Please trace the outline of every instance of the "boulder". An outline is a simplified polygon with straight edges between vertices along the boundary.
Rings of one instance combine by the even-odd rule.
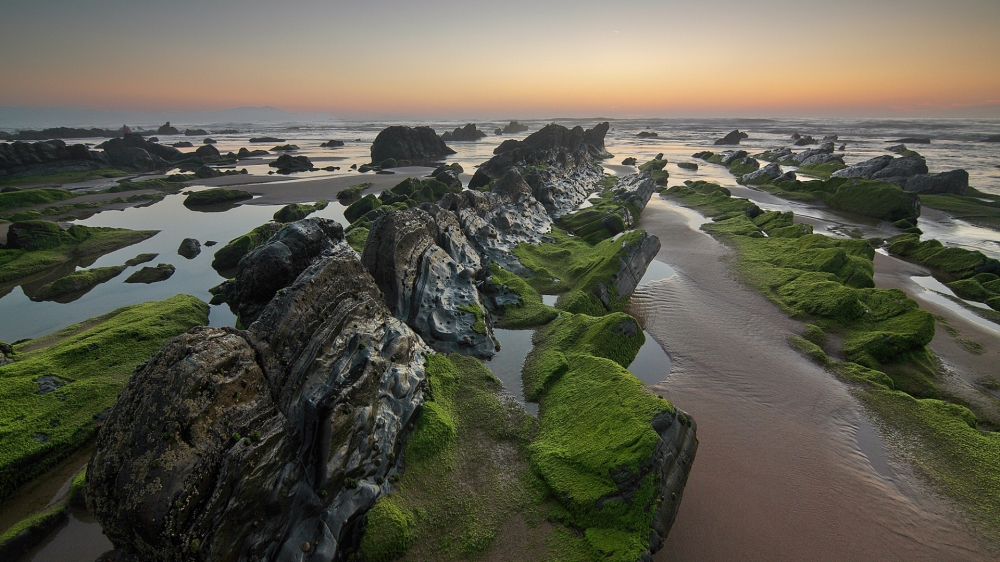
[[[180,142],[173,143],[171,146],[175,148],[190,148],[194,146],[190,141],[178,141]]]
[[[380,162],[389,158],[419,161],[439,159],[454,153],[436,134],[432,128],[426,127],[391,126],[381,131],[374,141],[371,148],[371,162]]]
[[[404,441],[423,403],[425,345],[384,307],[377,288],[354,252],[341,238],[278,293],[246,331],[201,326],[168,342],[151,360],[137,369],[105,421],[88,468],[87,503],[122,560],[164,561],[197,558],[225,562],[244,560],[336,560],[344,556],[343,545],[354,543],[366,510],[391,489],[390,476],[396,472]]]
[[[908,178],[902,186],[904,191],[919,194],[951,194],[964,195],[969,188],[969,175],[967,171],[960,169],[936,174],[921,174]]]
[[[901,139],[885,141],[889,143],[906,144],[931,144],[931,139],[927,137],[907,137]]]
[[[341,147],[345,146],[345,142],[338,140],[330,140],[319,145],[322,147],[330,148]]]
[[[253,157],[268,156],[270,155],[270,151],[258,149],[252,151],[242,146],[237,153],[237,157],[241,159]]]
[[[775,179],[774,183],[777,184],[786,181],[797,181],[797,176],[794,171],[789,171],[782,174],[782,175]]]
[[[201,245],[198,240],[191,238],[185,238],[181,243],[177,251],[178,254],[188,259],[192,259],[198,256],[201,252]]]
[[[928,173],[928,168],[925,161],[922,157],[901,157],[892,159],[887,166],[872,174],[871,179],[884,179],[888,181],[897,178],[908,178],[916,175]]]
[[[983,139],[983,142],[996,142],[1000,143],[1000,135],[992,135]]]
[[[154,267],[144,267],[127,278],[124,283],[135,283],[150,284],[164,281],[170,278],[175,271],[175,267],[170,264],[161,263]]]
[[[386,304],[393,314],[403,320],[438,352],[460,352],[486,358],[495,355],[496,345],[476,286],[476,277],[481,267],[479,255],[468,241],[454,214],[429,205],[428,210],[416,209],[388,212],[373,223],[361,258],[362,262],[384,294]]]
[[[834,152],[834,145],[831,141],[823,144],[819,147],[814,149],[808,149],[796,155],[792,155],[789,150],[788,157],[802,165],[809,163],[822,163],[826,161],[828,156]]]
[[[446,132],[440,136],[442,141],[475,141],[487,136],[485,132],[478,130],[475,124],[470,123],[461,128],[457,128],[451,132]]]
[[[876,173],[889,165],[894,157],[887,155],[882,155],[860,163],[836,171],[831,174],[831,177],[854,178],[870,178]]]
[[[194,154],[200,157],[205,158],[215,158],[220,156],[219,150],[210,144],[206,144],[197,148]]]
[[[205,138],[203,141],[203,144],[215,144],[218,142],[213,139],[209,138]]]
[[[795,146],[804,146],[818,143],[812,136],[807,135],[799,138],[795,141]]]
[[[90,151],[84,144],[68,145],[62,140],[47,141],[31,143],[18,142],[0,144],[0,177],[16,177],[37,174],[48,174],[66,171],[80,171],[98,169],[108,166],[106,154]]]
[[[266,136],[264,137],[253,137],[249,139],[249,143],[282,143],[286,140],[278,138]]]
[[[748,134],[742,132],[737,129],[729,133],[722,138],[715,141],[714,145],[738,145],[742,139],[748,138]]]
[[[654,132],[644,131],[642,131],[637,134],[638,139],[639,138],[656,138],[658,137],[658,133]]]
[[[313,170],[313,165],[307,156],[292,156],[288,154],[281,154],[275,161],[270,163],[269,166],[277,168],[277,172],[284,175],[301,172]]]
[[[741,179],[741,183],[749,185],[756,185],[769,183],[782,175],[782,172],[779,164],[772,162],[760,169],[743,175]]]
[[[688,170],[695,171],[699,169],[698,163],[688,162],[680,162],[676,164],[680,168]]]
[[[624,159],[621,163],[621,165],[628,166],[635,166],[637,163],[637,159],[634,157],[629,157]]]
[[[187,129],[183,132],[185,136],[205,136],[209,135],[209,132],[203,129]]]
[[[740,150],[738,151],[730,151],[724,152],[720,154],[721,158],[721,163],[726,166],[729,166],[738,160],[741,160],[748,157],[748,153],[746,151]]]

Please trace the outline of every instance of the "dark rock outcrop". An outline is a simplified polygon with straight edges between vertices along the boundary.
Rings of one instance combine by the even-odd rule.
[[[455,153],[437,135],[431,127],[425,127],[392,126],[381,131],[374,141],[371,148],[371,162],[381,162],[390,158],[398,160],[403,159],[413,161],[435,160]]]
[[[71,171],[82,171],[102,168],[108,166],[105,154],[89,150],[84,144],[68,145],[62,140],[29,143],[19,142],[0,144],[0,177],[17,177],[33,174],[47,174]]]
[[[658,133],[654,132],[642,131],[637,134],[638,139],[639,138],[656,138],[658,137]]]
[[[178,249],[177,253],[182,256],[188,259],[192,259],[198,256],[201,252],[201,245],[198,240],[191,238],[185,238],[181,243]]]
[[[653,260],[660,249],[661,245],[658,237],[643,232],[643,238],[639,243],[630,247],[626,255],[622,257],[618,271],[612,279],[619,298],[632,294],[638,285],[646,271],[648,264]],[[600,283],[594,293],[609,310],[612,302],[612,296],[610,290],[604,283]]]
[[[889,155],[882,155],[860,163],[844,168],[833,173],[830,177],[859,178],[870,178],[876,173],[886,167],[894,158]]]
[[[453,131],[444,133],[440,136],[442,141],[476,141],[487,136],[485,132],[478,130],[475,124],[470,123],[461,128],[457,128]]]
[[[180,142],[173,143],[171,146],[175,148],[191,148],[195,145],[189,141],[178,141]]]
[[[626,157],[621,163],[621,165],[628,166],[635,166],[637,163],[637,159],[634,157]]]
[[[157,130],[157,135],[179,135],[180,131],[174,127],[171,126],[168,120],[164,125],[160,126]]]
[[[722,138],[715,141],[714,145],[738,145],[742,139],[748,138],[748,134],[742,132],[737,129],[729,133]]]
[[[197,156],[204,158],[215,158],[221,156],[219,150],[210,144],[206,144],[197,148],[194,154]]]
[[[804,146],[818,143],[811,135],[805,135],[807,136],[802,136],[796,139],[795,146]]]
[[[915,144],[931,144],[931,139],[927,137],[907,137],[900,139],[887,141],[885,142],[892,143]]]
[[[951,194],[964,195],[969,187],[969,175],[967,171],[960,169],[942,173],[918,175],[907,179],[905,183],[901,186],[904,191],[920,194]]]
[[[504,134],[515,134],[529,131],[529,126],[520,123],[516,120],[512,120],[510,123],[503,127],[502,132]]]
[[[343,147],[346,144],[340,140],[330,140],[319,145],[322,147],[329,148]]]
[[[307,156],[292,156],[288,154],[283,154],[268,166],[277,168],[278,174],[289,174],[313,170],[314,168],[311,162]]]
[[[250,138],[248,142],[253,143],[282,143],[286,140],[274,137],[266,136],[264,137],[254,137]]]
[[[983,142],[996,142],[1000,143],[1000,135],[992,135],[983,139]]]
[[[183,132],[185,136],[205,136],[209,135],[209,132],[203,129],[187,129]]]
[[[883,179],[889,181],[900,178],[908,178],[920,174],[925,174],[929,171],[924,159],[920,157],[901,157],[892,159],[887,166],[876,172],[872,175],[872,179]]]
[[[477,288],[476,277],[481,267],[479,255],[468,241],[454,214],[431,205],[426,210],[416,209],[389,212],[373,223],[361,259],[384,294],[386,303],[393,314],[403,320],[438,351],[470,353],[480,357],[492,357],[496,349]]]
[[[154,267],[144,267],[127,278],[124,283],[138,283],[149,284],[164,281],[170,278],[175,273],[175,267],[170,264],[161,263]]]
[[[688,170],[695,171],[699,169],[699,165],[697,163],[689,162],[680,162],[676,164],[680,168]]]
[[[376,284],[341,237],[330,242],[322,254],[286,285],[246,331],[201,326],[171,341],[149,361],[138,368],[105,421],[88,469],[87,502],[124,561],[159,561],[189,559],[196,552],[199,558],[227,562],[241,560],[337,560],[359,528],[364,513],[390,488],[389,477],[395,473],[404,438],[422,404],[424,344],[385,308]],[[235,283],[254,283],[251,276]]]
[[[251,151],[244,147],[241,147],[237,153],[237,157],[241,159],[245,158],[265,156],[269,156],[270,152],[266,150],[260,150],[260,149]]]
[[[779,164],[773,162],[757,170],[743,175],[741,179],[741,183],[751,185],[764,184],[769,183],[783,174]]]
[[[175,148],[146,141],[139,133],[128,133],[120,138],[113,138],[97,147],[103,149],[108,162],[111,166],[132,171],[147,172],[165,169],[173,162],[181,158],[184,154]]]

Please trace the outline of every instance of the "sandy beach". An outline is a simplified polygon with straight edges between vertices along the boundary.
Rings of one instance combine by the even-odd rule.
[[[671,375],[653,389],[698,419],[701,448],[685,492],[681,511],[663,549],[653,559],[661,561],[732,560],[989,560],[991,556],[961,521],[950,504],[934,495],[877,439],[860,440],[867,450],[859,447],[858,429],[867,423],[864,412],[845,385],[786,345],[787,334],[800,334],[803,328],[762,296],[736,282],[725,264],[730,251],[706,234],[692,229],[692,212],[654,197],[644,212],[639,226],[660,237],[662,248],[657,258],[676,268],[677,276],[645,285],[635,293],[629,307],[672,358]],[[891,479],[879,475],[872,466],[887,457],[892,468]]]

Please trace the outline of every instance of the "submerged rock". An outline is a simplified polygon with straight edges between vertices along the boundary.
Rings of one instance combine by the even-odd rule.
[[[402,322],[392,317],[354,251],[341,238],[321,259],[306,269],[262,311],[260,318],[245,331],[200,326],[173,340],[136,371],[102,427],[87,473],[87,504],[124,561],[161,561],[189,559],[193,553],[206,560],[338,560],[376,499],[387,492],[402,449],[402,441],[422,403],[424,344]]]
[[[201,253],[201,245],[198,240],[190,238],[185,238],[181,243],[178,249],[177,253],[182,256],[188,259],[193,259]]]
[[[371,148],[371,162],[381,162],[390,158],[398,160],[402,159],[414,161],[438,159],[455,153],[437,135],[431,127],[423,127],[392,126],[381,131],[374,141]]]
[[[170,278],[175,271],[175,267],[170,264],[161,263],[154,267],[144,267],[127,278],[124,283],[138,283],[149,284],[164,281]]]

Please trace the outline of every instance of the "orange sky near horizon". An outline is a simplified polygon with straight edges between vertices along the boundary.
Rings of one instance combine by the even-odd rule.
[[[324,111],[343,117],[385,114],[421,116],[545,115],[840,115],[1000,115],[1000,1],[961,0],[952,2],[844,1],[833,7],[826,2],[773,0],[751,3],[730,1],[626,2],[615,8],[589,1],[534,3],[518,0],[504,5],[440,0],[402,7],[383,1],[362,3],[303,0],[286,5],[216,2],[209,8],[183,0],[167,7],[113,0],[90,3],[6,0],[0,8],[0,106],[149,110],[194,110],[269,105],[292,111]]]

